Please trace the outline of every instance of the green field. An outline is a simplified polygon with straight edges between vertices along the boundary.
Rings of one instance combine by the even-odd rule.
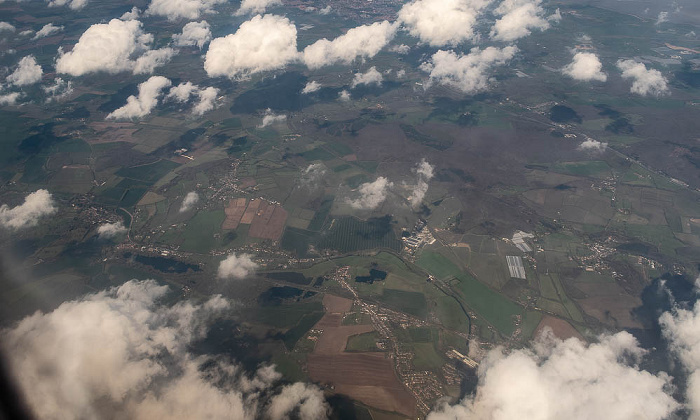
[[[116,172],[116,175],[126,178],[137,180],[146,183],[151,184],[155,183],[159,179],[179,166],[179,164],[165,159],[161,159],[153,163],[130,167],[122,168]]]
[[[384,303],[401,311],[415,316],[419,318],[424,319],[427,315],[427,303],[423,293],[415,292],[409,292],[401,290],[389,289],[384,289],[380,299]]]
[[[446,257],[436,252],[430,251],[423,251],[416,263],[419,266],[427,271],[440,280],[445,280],[450,278],[459,276],[463,272],[455,264]]]
[[[375,331],[370,332],[351,336],[348,339],[346,347],[346,351],[351,352],[369,352],[380,351],[375,342],[379,339],[379,334]]]
[[[444,365],[445,361],[436,351],[433,343],[415,343],[412,345],[415,355],[413,362],[416,368],[422,370],[436,370],[440,368]]]
[[[225,214],[223,210],[217,210],[213,211],[201,211],[194,216],[188,223],[182,234],[183,242],[181,246],[182,251],[194,252],[202,254],[207,253],[218,246],[219,242],[213,237],[220,232],[221,225],[225,218]]]

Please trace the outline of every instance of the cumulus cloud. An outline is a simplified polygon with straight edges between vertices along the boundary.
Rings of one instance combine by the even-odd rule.
[[[315,81],[309,81],[302,90],[302,94],[307,94],[315,92],[319,90],[322,86],[321,84]]]
[[[245,77],[251,74],[259,72],[280,69],[298,58],[296,34],[296,27],[287,18],[274,15],[258,15],[243,23],[234,34],[212,40],[206,55],[204,67],[209,77],[226,76],[232,78]]]
[[[378,177],[374,182],[370,182],[360,185],[358,189],[359,197],[348,201],[353,208],[367,210],[376,209],[386,198],[388,191],[393,185],[393,183],[388,181],[385,177]]]
[[[107,239],[112,238],[127,231],[127,229],[124,225],[122,221],[111,223],[106,223],[99,226],[97,230],[98,235],[102,239]]]
[[[6,81],[12,85],[17,86],[24,86],[33,84],[41,81],[43,73],[41,66],[36,61],[35,57],[33,55],[29,55],[22,58],[19,62],[18,66],[13,73],[12,73],[7,77]]]
[[[205,20],[200,22],[188,22],[183,28],[182,33],[173,35],[174,44],[177,46],[196,46],[201,50],[205,44],[211,40],[212,36],[209,23]]]
[[[189,101],[190,97],[195,94],[199,91],[199,87],[191,82],[187,81],[180,84],[171,88],[166,98],[182,103]]]
[[[423,158],[413,170],[417,177],[416,183],[412,188],[412,192],[409,200],[413,208],[417,208],[422,202],[428,190],[429,186],[428,182],[434,177],[434,167]]]
[[[598,141],[587,137],[587,139],[578,145],[578,150],[583,151],[597,153],[602,153],[607,149],[608,143]]]
[[[420,69],[429,73],[430,83],[435,82],[454,87],[466,93],[474,93],[488,88],[490,76],[486,73],[492,66],[504,64],[513,58],[518,49],[512,45],[502,48],[488,47],[481,51],[478,47],[472,49],[468,55],[458,55],[452,51],[439,50],[431,57],[430,61],[421,64]]]
[[[544,11],[541,5],[542,0],[505,0],[494,10],[494,14],[503,16],[497,20],[492,28],[490,35],[493,39],[503,41],[513,41],[526,36],[530,34],[532,29],[547,30],[550,25],[548,20],[543,17]]]
[[[341,90],[343,91],[339,92],[338,99],[339,100],[343,102],[346,102],[351,100],[351,96],[350,92],[346,90]]]
[[[488,0],[417,0],[404,5],[398,12],[398,19],[411,35],[432,46],[455,45],[468,40],[474,40],[477,36],[474,31],[474,27],[483,8],[491,2]]]
[[[37,31],[33,38],[34,40],[49,36],[54,34],[63,30],[65,28],[62,26],[56,26],[51,23],[49,23],[45,25],[38,31]]]
[[[199,196],[196,192],[192,191],[186,194],[180,207],[179,212],[182,213],[186,212],[192,209],[199,200]]]
[[[79,10],[83,8],[87,5],[88,1],[86,0],[48,0],[48,6],[51,7],[67,6],[73,10]]]
[[[329,5],[326,6],[326,7],[317,10],[320,15],[328,15],[332,10],[331,6]]]
[[[355,73],[351,86],[353,88],[359,85],[373,85],[381,86],[383,79],[382,74],[377,70],[375,66],[372,66],[367,72],[363,73]]]
[[[269,107],[265,112],[261,124],[257,128],[264,128],[270,125],[281,122],[286,120],[287,116],[282,114],[274,114],[272,110]]]
[[[605,82],[607,79],[607,75],[602,70],[602,64],[599,59],[594,53],[579,52],[574,55],[572,62],[562,69],[563,73],[576,80],[587,81],[598,81]]]
[[[303,51],[303,62],[311,69],[317,69],[327,65],[338,63],[349,64],[357,58],[372,58],[393,39],[398,26],[387,21],[383,21],[349,29],[346,34],[340,36],[331,41],[324,38],[306,47]]]
[[[668,22],[668,12],[664,11],[663,11],[659,13],[655,24],[658,25],[662,24],[663,23]]]
[[[59,210],[54,206],[54,201],[50,193],[44,189],[40,189],[26,196],[23,204],[17,206],[12,208],[5,204],[0,207],[0,226],[14,230],[19,229],[36,226],[41,218],[53,214]]]
[[[314,163],[301,170],[300,182],[301,186],[309,189],[314,190],[320,185],[321,181],[327,172],[325,166],[321,163]]]
[[[129,11],[124,13],[120,18],[120,19],[124,21],[131,20],[139,19],[140,13],[139,9],[135,6]]]
[[[622,77],[626,79],[632,79],[633,83],[631,87],[631,92],[644,96],[648,95],[659,96],[669,92],[666,78],[657,69],[647,69],[644,64],[631,60],[619,60],[616,65],[622,72]]]
[[[11,92],[11,93],[0,95],[0,106],[15,105],[21,96],[21,93],[17,92]]]
[[[3,22],[0,22],[0,32],[6,31],[11,32],[15,32],[16,30],[15,26],[7,22]]]
[[[247,14],[261,14],[265,12],[268,7],[283,5],[281,0],[243,0],[240,7],[235,14],[235,15],[239,16]]]
[[[667,341],[672,352],[677,356],[688,375],[686,397],[692,413],[691,418],[697,420],[700,416],[700,303],[696,303],[692,309],[675,308],[672,312],[664,312],[659,319],[663,334]]]
[[[241,279],[246,277],[253,273],[258,266],[259,265],[252,260],[252,255],[248,254],[243,254],[237,255],[233,253],[220,262],[217,274],[219,278],[228,278]]]
[[[326,413],[327,407],[321,390],[311,385],[295,384],[279,387],[281,376],[272,366],[261,366],[252,376],[226,358],[191,354],[188,346],[205,336],[211,323],[231,308],[230,302],[217,295],[201,303],[183,301],[171,306],[160,304],[169,292],[168,286],[160,286],[154,280],[140,281],[132,280],[118,287],[64,303],[50,313],[37,313],[22,320],[16,326],[2,331],[1,346],[9,358],[8,363],[35,417],[45,419],[76,418],[129,418],[138,419],[161,418],[230,418],[251,420],[267,413],[279,414],[281,419],[293,412],[301,412],[304,419],[319,419]]]
[[[389,48],[389,51],[394,52],[401,55],[404,55],[409,53],[411,49],[411,47],[405,44],[401,44],[399,45],[395,45]]]
[[[144,117],[152,111],[158,103],[158,98],[163,90],[171,85],[171,81],[165,77],[159,76],[152,76],[146,81],[140,84],[138,88],[139,90],[138,96],[128,96],[126,104],[107,115],[106,119],[131,119]]]
[[[154,51],[150,50],[149,44],[153,42],[153,36],[143,32],[141,23],[137,20],[124,21],[117,19],[113,19],[108,23],[94,24],[85,31],[71,51],[65,53],[61,48],[56,63],[56,72],[76,76],[97,72],[105,72],[113,74],[124,71],[133,71],[137,73],[151,71],[155,66],[164,64],[172,55],[173,51],[168,48]]]
[[[193,115],[200,116],[207,112],[212,110],[215,106],[216,99],[219,92],[216,88],[212,87],[208,87],[200,90],[197,94],[199,99],[197,103],[193,107],[192,111]]]
[[[645,353],[632,335],[626,332],[601,337],[598,343],[586,344],[575,338],[562,341],[554,337],[550,331],[535,342],[533,349],[515,350],[507,354],[500,348],[490,352],[479,368],[479,384],[475,396],[466,398],[455,406],[444,405],[428,416],[429,420],[467,418],[476,420],[535,419],[598,419],[619,420],[642,419],[664,420],[678,408],[678,404],[670,395],[670,377],[663,372],[657,375],[638,369],[637,364]]]
[[[227,0],[152,0],[145,12],[148,15],[153,15],[164,16],[173,21],[181,18],[190,19],[198,19],[203,13],[214,13],[213,7],[219,4],[226,3]]]

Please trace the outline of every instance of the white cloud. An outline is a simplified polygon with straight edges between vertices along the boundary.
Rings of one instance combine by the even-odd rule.
[[[16,30],[15,26],[7,22],[2,21],[4,22],[0,22],[0,32],[4,31],[15,32]]]
[[[264,128],[270,125],[274,124],[279,123],[286,120],[288,116],[281,114],[282,115],[274,114],[273,112],[269,107],[265,112],[261,124],[257,128]]]
[[[363,73],[355,73],[351,86],[353,88],[359,85],[369,85],[374,84],[380,87],[383,80],[382,74],[377,70],[375,66],[372,66],[367,72]]]
[[[81,36],[77,44],[68,53],[59,48],[59,55],[56,62],[56,72],[76,76],[98,72],[105,72],[113,74],[124,71],[135,71],[142,72],[153,69],[153,66],[163,64],[172,53],[166,48],[155,51],[150,50],[149,44],[153,42],[153,36],[142,31],[141,23],[137,20],[124,21],[117,19],[112,19],[109,23],[93,24]],[[139,61],[140,55],[144,55]]]
[[[45,25],[38,31],[37,31],[33,38],[34,40],[52,35],[55,33],[62,31],[65,28],[62,26],[56,26],[51,23],[49,23]]]
[[[411,49],[411,47],[405,44],[401,44],[399,45],[395,45],[389,48],[389,51],[394,52],[401,55],[404,55],[409,53]]]
[[[120,18],[120,19],[124,21],[131,20],[135,20],[139,18],[140,17],[140,13],[139,9],[135,6],[129,11],[124,13]]]
[[[112,238],[127,231],[127,229],[124,225],[122,221],[111,223],[106,223],[99,226],[97,230],[98,235],[101,239],[105,239]]]
[[[83,8],[87,5],[88,1],[86,0],[47,0],[49,7],[56,7],[63,6],[67,5],[70,9],[75,10],[79,10]]]
[[[407,72],[403,69],[401,69],[396,72],[396,74],[397,78],[401,78],[405,77],[406,73]]]
[[[133,71],[134,74],[152,74],[156,68],[168,63],[175,54],[176,56],[177,51],[171,48],[167,47],[156,50],[149,50],[135,60]]]
[[[518,49],[512,45],[502,48],[488,47],[483,50],[474,47],[468,55],[458,55],[452,51],[439,50],[432,56],[430,61],[424,63],[420,66],[421,70],[429,73],[430,83],[435,82],[454,87],[466,93],[472,93],[488,89],[490,78],[487,72],[492,66],[504,64],[513,58]]]
[[[188,81],[180,84],[171,88],[166,98],[167,99],[175,100],[180,103],[184,103],[188,101],[193,94],[197,94],[199,87]]]
[[[622,77],[626,79],[632,79],[633,83],[631,87],[631,92],[644,96],[649,95],[659,96],[669,91],[666,79],[661,72],[655,69],[647,69],[644,64],[631,60],[619,60],[616,65],[622,72]]]
[[[322,86],[321,84],[315,81],[309,81],[302,90],[301,94],[307,94],[315,92],[319,90]]]
[[[321,163],[314,163],[303,169],[302,169],[301,173],[300,182],[301,186],[307,188],[311,190],[315,190],[319,186],[322,179],[327,172],[325,166]]]
[[[158,98],[163,90],[171,85],[170,79],[160,76],[152,76],[146,81],[140,84],[138,96],[131,96],[127,98],[127,103],[111,113],[105,118],[110,119],[131,119],[143,117],[147,115],[154,109],[158,102]]]
[[[587,81],[598,81],[605,82],[607,79],[607,75],[602,70],[602,64],[599,59],[594,53],[579,52],[574,55],[572,62],[562,69],[563,73],[576,80]]]
[[[27,36],[33,35],[34,31],[30,29],[27,30],[21,31],[18,35],[22,37]]]
[[[192,110],[193,115],[200,116],[207,112],[212,110],[215,106],[215,101],[219,92],[217,88],[212,87],[208,87],[201,90],[198,93],[199,100],[194,106]]]
[[[188,22],[183,28],[182,33],[173,35],[174,44],[177,46],[196,46],[201,50],[205,44],[211,40],[212,36],[209,23],[205,20],[200,22]]]
[[[235,15],[239,16],[247,14],[261,14],[265,12],[268,7],[283,5],[281,0],[242,0],[241,5]]]
[[[18,229],[36,226],[41,218],[53,214],[58,210],[55,206],[51,195],[46,189],[40,189],[26,196],[23,204],[17,206],[12,208],[5,204],[0,207],[0,226],[12,229]]]
[[[152,0],[145,12],[148,15],[153,15],[164,16],[173,21],[181,18],[190,19],[198,19],[203,13],[214,13],[213,7],[227,2],[227,0]]]
[[[159,286],[154,280],[140,281],[132,280],[119,287],[64,303],[50,313],[37,313],[24,319],[12,328],[3,331],[0,344],[9,359],[8,363],[35,417],[46,419],[81,418],[122,418],[145,419],[184,418],[190,419],[221,418],[251,420],[269,412],[280,415],[281,420],[293,410],[315,416],[302,419],[322,418],[327,409],[322,391],[314,386],[293,384],[280,388],[281,375],[271,366],[262,366],[252,375],[246,374],[242,368],[226,359],[190,353],[189,346],[197,340],[204,338],[212,322],[230,310],[231,304],[218,295],[200,303],[183,301],[169,307],[161,303],[169,292],[168,286]]]
[[[212,40],[206,55],[204,67],[209,77],[224,76],[232,78],[243,77],[254,73],[284,68],[289,63],[297,59],[298,55],[296,38],[297,32],[296,27],[287,18],[274,15],[257,16],[243,23],[234,34]]]
[[[668,12],[664,11],[663,11],[658,14],[657,20],[655,24],[658,25],[659,25],[663,23],[668,22]]]
[[[63,99],[73,92],[73,87],[71,81],[66,81],[61,78],[56,78],[53,85],[43,86],[42,89],[47,96],[46,102]]]
[[[672,352],[677,356],[688,375],[686,397],[691,410],[691,419],[697,420],[700,416],[700,303],[696,303],[692,309],[675,308],[672,312],[664,312],[659,319],[663,334],[667,341]]]
[[[598,141],[587,137],[587,139],[578,145],[578,150],[596,153],[602,153],[607,149],[608,143]]]
[[[402,23],[411,35],[432,46],[455,45],[468,40],[475,40],[478,36],[474,31],[477,19],[485,6],[489,4],[491,0],[417,0],[404,5],[398,12],[398,21]]]
[[[386,198],[388,191],[393,185],[393,183],[388,181],[385,177],[379,177],[373,182],[365,183],[359,186],[358,191],[360,195],[359,198],[347,201],[353,208],[367,210],[376,209]]]
[[[503,16],[496,21],[491,31],[490,35],[493,39],[503,41],[512,41],[526,36],[530,34],[532,29],[547,30],[550,25],[547,19],[543,18],[544,10],[541,5],[542,0],[504,0],[494,12],[497,15]]]
[[[346,102],[351,100],[351,96],[350,92],[346,90],[342,90],[339,94],[338,99],[341,101]]]
[[[11,93],[0,95],[0,106],[2,106],[15,105],[21,96],[21,93],[17,92],[11,92]]]
[[[434,167],[423,158],[413,170],[416,173],[417,179],[415,186],[413,186],[411,196],[409,200],[413,208],[417,208],[422,202],[428,190],[429,186],[428,182],[434,177]]]
[[[324,38],[306,47],[303,52],[303,62],[311,69],[317,69],[327,65],[338,63],[349,64],[357,58],[372,58],[393,39],[398,26],[387,21],[383,21],[349,29],[346,34],[340,36],[331,41]]]
[[[33,84],[41,81],[43,73],[41,66],[37,64],[35,57],[33,55],[29,55],[22,58],[14,72],[7,77],[7,82],[15,86],[24,86]]]
[[[475,397],[468,397],[455,406],[444,405],[428,416],[428,420],[456,419],[495,420],[526,419],[530,420],[585,419],[629,420],[634,419],[660,420],[666,418],[678,408],[678,403],[669,395],[670,379],[664,372],[657,375],[639,369],[636,364],[644,354],[634,337],[627,332],[601,337],[599,342],[587,345],[574,337],[562,342],[549,333],[537,340],[532,350],[515,350],[506,355],[500,348],[490,352],[479,368],[479,383]]]
[[[186,212],[192,209],[199,200],[199,196],[196,192],[192,191],[186,194],[180,207],[179,212],[182,213]]]
[[[330,5],[327,5],[326,7],[317,10],[320,15],[328,15],[331,11],[332,9]]]
[[[252,255],[248,254],[244,254],[236,255],[235,253],[230,255],[225,259],[220,262],[217,274],[219,278],[228,278],[241,279],[246,277],[253,273],[258,266],[259,265],[252,260]]]

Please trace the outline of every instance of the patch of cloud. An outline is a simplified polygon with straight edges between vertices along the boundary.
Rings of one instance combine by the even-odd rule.
[[[529,35],[533,29],[544,30],[548,29],[550,25],[549,21],[543,17],[544,11],[541,5],[542,0],[505,0],[494,10],[494,14],[502,16],[494,24],[490,33],[491,38],[501,41],[513,41]]]
[[[398,19],[411,35],[432,46],[456,45],[467,40],[475,40],[479,37],[475,32],[475,27],[478,18],[485,6],[489,4],[491,0],[416,0],[402,6],[398,13]]]
[[[219,278],[225,278],[242,279],[252,274],[258,268],[258,264],[252,260],[252,255],[248,254],[243,254],[237,255],[233,253],[219,263],[217,274]]]
[[[30,36],[30,35],[34,34],[34,31],[30,29],[22,31],[18,34],[18,35],[22,37],[26,36]]]
[[[21,96],[21,93],[17,92],[10,92],[12,93],[4,94],[0,95],[0,106],[7,106],[16,105],[18,101]]]
[[[409,53],[411,49],[411,47],[405,44],[401,44],[399,45],[395,45],[389,48],[389,51],[394,52],[401,55],[404,55]]]
[[[216,88],[212,87],[208,87],[204,89],[201,89],[198,93],[198,101],[193,107],[192,111],[193,115],[200,116],[214,109],[215,105],[215,102],[219,92]]]
[[[61,78],[56,78],[53,85],[43,86],[42,89],[47,96],[47,102],[58,100],[62,99],[69,95],[73,92],[73,87],[71,81],[66,81]]]
[[[382,74],[377,70],[375,66],[373,66],[364,73],[355,73],[353,80],[351,84],[351,88],[354,88],[359,85],[373,85],[381,86],[383,79]]]
[[[348,200],[348,202],[353,208],[365,210],[371,210],[375,209],[384,202],[391,187],[393,187],[393,183],[384,177],[378,177],[375,181],[362,184],[358,187],[359,197],[355,199]]]
[[[63,30],[65,28],[62,26],[56,26],[51,23],[49,23],[45,25],[38,31],[37,31],[33,38],[34,40],[50,36]]]
[[[637,365],[645,353],[633,336],[626,332],[601,337],[597,343],[587,344],[575,338],[563,341],[556,339],[550,331],[536,340],[532,349],[515,350],[507,353],[501,348],[491,351],[479,367],[479,383],[475,396],[466,398],[456,405],[443,405],[428,416],[428,420],[459,419],[467,418],[476,420],[525,419],[588,419],[603,418],[611,420],[646,419],[660,420],[667,418],[678,408],[678,404],[670,394],[670,377],[662,372],[656,375],[640,369]]]
[[[67,6],[73,10],[79,10],[83,8],[87,5],[88,1],[86,0],[47,0],[49,7],[54,7]]]
[[[322,86],[321,84],[315,81],[309,81],[302,90],[301,93],[303,94],[307,94],[315,92],[319,90]]]
[[[296,38],[297,32],[295,25],[285,17],[273,15],[257,15],[248,21],[244,22],[235,33],[212,40],[205,58],[204,67],[209,77],[222,76],[233,78],[245,77],[254,73],[284,68],[287,64],[297,59],[298,55]]]
[[[201,50],[205,44],[212,39],[212,35],[209,23],[205,20],[200,22],[188,22],[183,28],[182,33],[173,35],[173,38],[175,46],[196,46]]]
[[[192,209],[196,204],[199,200],[199,195],[195,191],[191,191],[186,194],[180,207],[179,212],[182,213],[186,212]]]
[[[257,128],[264,128],[270,125],[282,122],[286,120],[287,116],[283,114],[275,114],[269,107],[265,112],[261,123]]]
[[[143,32],[141,23],[137,20],[124,21],[117,19],[113,19],[108,23],[93,24],[82,35],[71,51],[65,52],[60,48],[55,70],[59,73],[80,76],[90,73],[103,72],[113,74],[125,71],[133,71],[137,73],[152,71],[154,67],[165,63],[175,53],[169,48],[152,51],[149,46],[153,41],[153,35]]]
[[[491,80],[487,71],[494,66],[504,64],[511,60],[518,50],[515,46],[508,46],[503,48],[489,47],[482,50],[477,47],[473,48],[468,55],[459,55],[452,51],[439,50],[431,57],[430,61],[422,63],[420,68],[429,74],[429,83],[437,83],[450,86],[458,89],[465,93],[474,93],[487,89]]]
[[[161,94],[163,90],[171,85],[171,81],[163,76],[152,76],[146,81],[139,84],[139,91],[138,96],[131,95],[127,99],[127,103],[123,106],[119,108],[107,115],[106,119],[131,119],[144,117],[152,111],[158,103],[158,98]]]
[[[622,77],[626,79],[632,79],[633,81],[630,91],[643,96],[651,95],[658,96],[668,93],[669,91],[667,79],[663,76],[661,72],[655,69],[647,69],[644,64],[631,60],[619,60],[616,65],[622,72]]]
[[[113,223],[106,223],[99,226],[97,230],[98,235],[102,239],[109,239],[126,232],[127,230],[122,221],[118,221]]]
[[[401,69],[396,72],[397,79],[398,78],[404,78],[406,74],[406,73],[405,69]]]
[[[581,151],[591,152],[596,153],[602,153],[607,149],[608,143],[595,140],[591,138],[587,138],[586,140],[579,144],[577,149]]]
[[[191,82],[187,81],[180,84],[171,88],[165,99],[174,100],[180,103],[184,103],[188,101],[192,95],[197,93],[199,91],[199,87]]]
[[[576,80],[585,81],[596,81],[605,82],[607,79],[607,75],[602,70],[602,64],[596,54],[585,52],[577,52],[574,56],[571,63],[565,66],[561,71],[565,74]]]
[[[27,55],[20,60],[17,67],[5,80],[10,84],[16,86],[25,86],[37,83],[42,80],[43,71],[33,55]]]
[[[179,19],[198,19],[202,14],[209,13],[214,13],[214,6],[228,2],[226,0],[152,0],[145,12],[146,15],[154,15],[167,17],[171,21]]]
[[[339,92],[338,99],[339,100],[343,102],[346,102],[351,100],[351,95],[349,91],[347,90],[341,90],[343,91]]]
[[[282,5],[282,0],[242,0],[240,8],[236,11],[235,15],[239,16],[247,14],[262,14],[270,7]]]
[[[27,195],[22,204],[11,208],[4,203],[0,208],[0,226],[14,230],[36,226],[41,218],[56,213],[58,210],[50,193],[44,189],[40,189]]]
[[[322,179],[326,175],[327,171],[325,167],[322,163],[314,163],[301,170],[300,185],[305,188],[312,190],[317,189],[320,184]]]
[[[15,26],[7,22],[3,22],[0,22],[0,32],[6,31],[11,32],[15,32],[16,30]]]
[[[668,12],[664,11],[661,11],[658,15],[657,19],[655,23],[657,25],[668,22]]]
[[[394,38],[398,25],[387,21],[382,21],[349,29],[345,34],[332,40],[324,39],[319,40],[308,46],[303,51],[303,62],[311,69],[316,69],[337,63],[349,64],[358,58],[372,58]]]
[[[36,313],[22,320],[14,327],[3,330],[0,345],[9,358],[9,365],[35,417],[48,419],[63,418],[232,418],[246,420],[262,417],[267,413],[278,415],[283,419],[298,411],[308,419],[322,418],[328,409],[321,390],[314,386],[305,384],[280,386],[281,375],[271,366],[261,366],[251,376],[230,359],[194,354],[189,351],[191,344],[205,337],[210,325],[231,309],[231,303],[217,295],[201,303],[183,301],[171,306],[162,304],[170,290],[152,280],[140,281],[132,280],[118,287],[64,303],[50,313]]]
[[[423,158],[414,169],[417,177],[416,184],[413,186],[411,195],[409,199],[411,206],[415,209],[421,204],[428,190],[429,186],[428,182],[434,177],[434,167]]]
[[[318,9],[318,13],[321,15],[328,15],[332,10],[332,9],[330,5],[327,5],[326,7]]]
[[[120,19],[124,21],[131,20],[135,20],[139,18],[141,13],[139,9],[135,6],[129,11],[124,13],[120,18]]]

